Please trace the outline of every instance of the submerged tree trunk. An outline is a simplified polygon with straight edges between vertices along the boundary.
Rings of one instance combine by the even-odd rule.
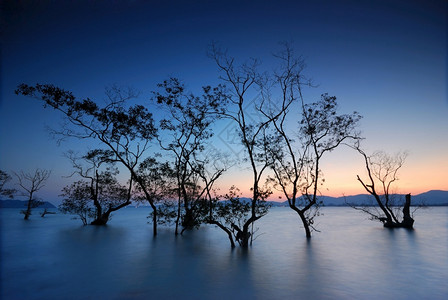
[[[251,234],[249,231],[249,227],[250,223],[246,222],[247,223],[243,226],[243,230],[240,229],[237,225],[233,224],[231,225],[232,227],[237,233],[235,237],[236,240],[242,248],[248,248],[251,235]]]
[[[32,209],[39,206],[40,202],[32,199],[33,195],[31,192],[29,199],[27,203],[27,209],[22,211],[22,212],[24,215],[24,220],[28,220],[32,213]]]
[[[111,213],[120,209],[130,204],[130,197],[127,202],[121,204],[115,207],[110,207],[106,212],[102,213],[101,207],[99,208],[97,216],[95,220],[91,222],[91,225],[106,225],[110,218]],[[154,214],[156,220],[156,214]],[[156,227],[154,231],[156,232]]]
[[[298,213],[298,214],[301,220],[304,227],[305,232],[306,234],[306,238],[310,239],[311,237],[311,232],[309,224],[307,219],[305,215],[301,210],[292,208]]]
[[[196,224],[196,219],[193,212],[192,208],[189,208],[185,207],[185,214],[182,221],[182,224],[181,224],[183,228],[181,232],[181,234],[186,230],[190,230],[195,228]]]
[[[23,211],[24,216],[24,220],[28,220],[30,215],[31,215],[32,201],[32,199],[29,199],[27,205],[27,210],[25,211]]]
[[[237,230],[237,234],[236,239],[239,243],[241,247],[246,248],[248,248],[251,243],[253,237],[251,231],[250,227],[254,225],[252,224],[257,221],[257,220],[261,218],[261,216],[257,216],[256,217],[254,208],[255,202],[256,201],[252,201],[252,206],[253,204],[252,211],[252,215],[246,222],[243,226],[242,230],[237,227],[237,226],[233,224],[232,226]]]
[[[411,195],[409,194],[406,195],[405,203],[403,209],[403,220],[401,223],[403,228],[413,228],[414,220],[411,216],[410,211],[411,199]]]
[[[41,217],[45,217],[45,215],[50,214],[56,214],[56,212],[54,212],[48,211],[45,207],[43,214],[42,212]]]
[[[95,219],[95,220],[91,222],[91,225],[106,225],[109,220],[110,215],[111,211],[109,209],[107,212],[102,214]]]
[[[406,228],[411,229],[413,228],[414,220],[411,216],[410,211],[411,199],[411,195],[407,194],[405,199],[405,203],[403,207],[403,218],[401,222],[393,220],[392,218],[388,216],[388,218],[379,218],[383,223],[385,228]]]
[[[312,201],[307,205],[301,209],[295,205],[296,201],[295,195],[293,199],[288,199],[288,203],[290,208],[298,214],[303,225],[307,239],[309,239],[312,237],[311,232],[311,228],[310,223],[312,222],[312,218],[309,219],[305,214],[305,213],[315,205],[316,201]]]

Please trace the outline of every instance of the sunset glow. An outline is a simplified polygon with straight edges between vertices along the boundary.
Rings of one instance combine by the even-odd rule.
[[[297,54],[303,56],[307,66],[303,73],[315,83],[315,88],[304,88],[305,102],[315,101],[324,93],[337,96],[341,113],[359,112],[363,117],[360,125],[365,151],[383,150],[389,153],[408,151],[409,155],[396,183],[397,192],[417,194],[435,189],[448,191],[448,117],[446,55],[446,5],[443,1],[417,2],[400,2],[394,6],[382,1],[369,3],[350,1],[341,5],[334,1],[302,2],[287,2],[285,5],[266,3],[255,5],[244,3],[238,10],[231,6],[208,2],[202,6],[191,6],[187,2],[147,4],[140,2],[103,7],[99,4],[82,5],[55,3],[30,7],[20,2],[9,4],[10,13],[6,12],[2,48],[2,82],[0,110],[0,168],[9,172],[39,167],[53,170],[50,182],[42,191],[42,196],[57,202],[62,188],[70,182],[71,164],[62,156],[67,150],[84,151],[98,146],[94,141],[68,139],[59,146],[46,129],[60,126],[62,119],[55,111],[44,109],[35,101],[13,94],[19,83],[51,83],[72,91],[78,97],[88,97],[100,103],[104,100],[104,87],[114,84],[133,87],[141,92],[139,102],[146,103],[159,82],[170,77],[179,77],[191,91],[198,91],[202,85],[215,85],[221,83],[216,64],[206,55],[210,42],[217,41],[241,62],[253,57],[261,59],[261,70],[270,71],[275,67],[275,60],[271,54],[279,50],[278,42],[290,40]],[[320,189],[321,194],[335,197],[365,193],[355,176],[365,174],[363,161],[353,150],[342,148],[326,155],[321,167],[326,182]],[[222,194],[232,185],[237,185],[244,196],[249,197],[252,175],[243,165],[237,164],[231,168],[218,184]],[[232,157],[238,138],[226,123],[215,129],[216,139],[211,142]],[[278,200],[279,193],[271,197]]]
[[[448,0],[7,0],[0,0],[0,299],[134,299],[269,300],[286,299],[448,299]]]

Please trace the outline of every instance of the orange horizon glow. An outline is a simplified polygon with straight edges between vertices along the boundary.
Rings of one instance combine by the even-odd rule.
[[[391,187],[390,193],[418,195],[433,190],[437,190],[448,191],[448,161],[434,159],[432,162],[428,161],[423,162],[409,160],[398,175],[399,179]],[[356,161],[345,161],[339,159],[323,165],[323,170],[325,181],[324,185],[319,188],[319,195],[323,196],[338,197],[358,195],[368,193],[357,180],[357,173],[364,180],[367,178],[362,164]],[[250,188],[252,184],[252,177],[249,171],[241,172],[233,170],[223,177],[222,181],[218,184],[221,188],[219,192],[225,194],[230,186],[235,185],[240,189],[241,196],[251,198]],[[269,198],[270,201],[274,201],[283,202],[287,200],[283,193],[273,189],[273,193]],[[382,194],[379,185],[376,192]],[[344,172],[339,171],[344,169]]]

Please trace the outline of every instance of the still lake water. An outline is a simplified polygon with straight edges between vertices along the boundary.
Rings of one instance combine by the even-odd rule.
[[[153,238],[151,225],[147,223],[148,208],[129,208],[116,212],[107,227],[81,226],[80,220],[72,220],[71,216],[59,214],[40,217],[36,211],[28,222],[23,220],[16,209],[1,209],[1,274],[0,299],[9,299],[448,299],[448,207],[431,207],[417,212],[414,231],[384,229],[381,224],[367,220],[366,216],[349,208],[329,207],[322,210],[324,214],[316,220],[321,233],[315,233],[311,241],[307,242],[297,216],[288,208],[274,208],[256,224],[259,228],[258,237],[247,253],[238,248],[231,250],[227,237],[221,230],[210,226],[186,233],[176,238],[171,228],[160,228],[158,238]]]

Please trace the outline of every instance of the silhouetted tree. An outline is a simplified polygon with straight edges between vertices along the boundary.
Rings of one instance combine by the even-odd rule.
[[[180,220],[183,228],[182,232],[186,229],[197,227],[201,224],[201,202],[204,197],[204,187],[199,185],[200,175],[205,166],[201,159],[205,148],[205,144],[213,134],[210,126],[216,118],[217,112],[221,110],[222,104],[226,98],[223,92],[223,86],[213,88],[209,86],[203,87],[203,95],[199,97],[185,91],[184,85],[177,78],[171,78],[158,85],[160,91],[154,93],[155,100],[162,110],[167,112],[167,116],[160,121],[160,128],[163,133],[158,137],[161,148],[173,156],[172,167],[176,181],[177,189],[178,211],[175,231],[177,235]]]
[[[209,213],[210,207],[210,192],[216,182],[226,169],[225,167],[215,168],[211,172],[208,168],[206,161],[202,161],[197,164],[193,164],[190,162],[191,173],[185,185],[185,192],[189,198],[191,208],[192,218],[194,222],[190,227],[184,226],[183,227],[181,234],[187,229],[198,228],[204,223],[210,223]],[[185,216],[185,209],[183,203],[180,204],[164,199],[159,207],[159,222],[163,224],[176,224],[179,220],[179,216]],[[174,181],[171,191],[174,199],[178,194],[177,172],[171,169]]]
[[[0,170],[0,194],[1,196],[5,196],[9,198],[12,198],[14,193],[16,192],[15,189],[7,188],[6,186],[8,182],[12,179],[10,175],[6,172],[2,170]]]
[[[266,140],[267,157],[271,162],[270,166],[274,174],[269,180],[287,199],[289,207],[298,214],[305,230],[306,237],[310,239],[312,230],[317,230],[314,226],[314,218],[319,215],[319,208],[322,203],[319,199],[319,187],[323,182],[320,164],[323,156],[340,146],[344,142],[360,140],[359,133],[356,128],[361,117],[356,111],[351,114],[338,114],[336,97],[331,97],[326,94],[322,95],[319,101],[311,103],[305,103],[302,92],[302,86],[312,86],[311,81],[302,75],[305,65],[303,59],[295,56],[289,44],[284,42],[282,51],[274,56],[280,60],[280,68],[270,77],[263,94],[266,102],[274,103],[270,105],[265,105],[265,109],[261,110],[264,115],[272,118],[272,132]],[[299,117],[298,127],[294,130],[290,125]],[[280,95],[272,99],[272,94]],[[271,93],[271,89],[276,89],[275,93]]]
[[[131,201],[133,181],[131,176],[127,188],[118,183],[116,177],[118,170],[112,165],[116,162],[112,151],[108,150],[97,149],[89,151],[86,155],[77,158],[71,151],[67,156],[72,162],[76,174],[84,178],[68,186],[64,187],[62,196],[65,197],[60,207],[61,211],[65,213],[73,213],[78,215],[84,224],[87,224],[87,217],[93,217],[92,225],[105,225],[109,220],[111,213],[129,205]]]
[[[221,199],[218,197],[212,197],[209,193],[210,199],[208,223],[215,225],[222,230],[227,233],[232,248],[235,248],[235,240],[241,246],[245,247],[247,242],[245,238],[245,233],[241,230],[244,228],[246,220],[252,215],[252,205],[251,201],[245,201],[240,198],[240,190],[234,186],[232,186],[227,194]],[[270,194],[270,193],[263,194],[263,193],[258,196],[260,196],[260,201],[255,207],[255,211],[256,215],[261,217],[267,214],[271,205],[265,201]],[[253,232],[250,233],[253,237]]]
[[[151,197],[153,202],[156,203],[158,208],[157,213],[157,222],[162,225],[170,225],[175,222],[177,214],[176,204],[173,200],[176,196],[176,184],[175,173],[168,162],[161,163],[156,157],[148,157],[139,165],[138,172],[140,178],[145,181],[145,185],[147,189],[147,193]],[[136,200],[146,200],[146,196],[142,192],[140,186],[135,186],[138,193]],[[150,218],[152,223],[154,221],[153,212],[147,217]],[[156,155],[159,157],[162,155]]]
[[[37,207],[43,203],[36,198],[36,193],[44,186],[52,171],[46,170],[37,169],[32,173],[26,173],[22,171],[19,173],[14,173],[18,181],[18,185],[23,196],[27,197],[27,209],[20,212],[24,215],[24,220],[28,220],[33,208]]]
[[[209,56],[214,59],[222,75],[219,77],[229,86],[228,99],[228,106],[220,112],[220,116],[229,119],[236,125],[236,129],[252,172],[252,187],[251,212],[247,219],[241,223],[241,227],[235,228],[238,232],[238,241],[242,247],[248,247],[251,242],[253,223],[260,219],[263,215],[258,213],[258,206],[264,206],[262,195],[266,194],[262,187],[263,176],[269,164],[265,156],[265,130],[269,125],[278,115],[271,116],[262,120],[255,120],[248,115],[246,108],[252,105],[255,110],[262,110],[264,104],[263,99],[252,98],[248,98],[250,93],[258,86],[263,77],[258,74],[257,67],[259,62],[254,59],[247,63],[243,64],[239,67],[235,65],[235,60],[229,56],[215,45],[211,45]]]
[[[375,206],[357,206],[350,204],[351,206],[368,214],[373,220],[377,220],[383,223],[384,227],[393,228],[400,227],[409,228],[413,228],[414,220],[411,215],[410,211],[411,201],[411,194],[407,194],[404,200],[392,192],[392,186],[398,179],[397,173],[402,167],[408,154],[402,152],[395,155],[390,155],[382,151],[378,151],[369,156],[358,145],[354,148],[363,156],[367,173],[367,179],[362,179],[358,174],[357,179],[368,193],[375,199]]]
[[[64,197],[62,202],[59,206],[59,210],[63,213],[68,214],[73,214],[77,215],[84,225],[89,225],[90,219],[95,217],[95,212],[93,204],[92,206],[91,191],[88,181],[80,180],[75,182],[70,185],[63,188],[61,196]]]
[[[54,132],[58,137],[92,138],[97,140],[114,153],[115,159],[128,169],[132,178],[140,187],[148,202],[154,211],[153,234],[157,235],[157,209],[150,194],[147,190],[143,179],[138,176],[137,171],[138,165],[143,159],[143,155],[150,145],[150,141],[156,136],[157,132],[151,113],[142,105],[127,106],[129,100],[137,96],[135,92],[130,89],[124,90],[115,87],[105,90],[109,101],[102,107],[90,99],[77,100],[71,92],[48,84],[38,84],[34,86],[22,84],[15,90],[16,94],[33,97],[43,102],[44,107],[51,107],[63,115],[67,123],[62,129]]]

